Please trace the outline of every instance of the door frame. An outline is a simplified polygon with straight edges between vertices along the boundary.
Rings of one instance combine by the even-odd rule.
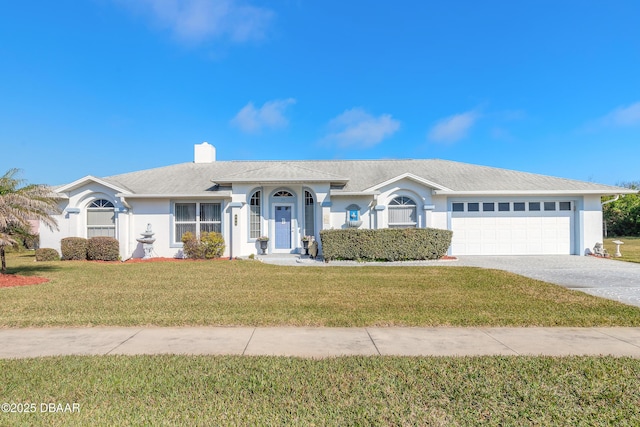
[[[295,209],[295,203],[279,202],[273,202],[271,205],[271,210],[270,233],[272,237],[269,241],[273,243],[270,246],[270,252],[275,253],[293,253],[297,248],[295,244],[294,235],[295,228],[294,223],[296,217],[294,207]],[[276,207],[281,207],[279,206],[289,207],[291,213],[290,226],[290,248],[282,248],[276,249],[275,246],[276,233],[275,230],[275,217]]]

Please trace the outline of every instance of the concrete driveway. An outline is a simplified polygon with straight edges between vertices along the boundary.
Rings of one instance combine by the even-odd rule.
[[[460,256],[457,261],[451,261],[446,265],[469,266],[497,269],[508,271],[531,278],[540,280],[601,297],[640,307],[640,264],[586,256],[568,256]]]

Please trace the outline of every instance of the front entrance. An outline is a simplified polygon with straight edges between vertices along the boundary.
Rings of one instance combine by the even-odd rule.
[[[276,205],[275,208],[275,214],[274,218],[275,222],[275,249],[291,249],[291,222],[292,210],[291,206]]]

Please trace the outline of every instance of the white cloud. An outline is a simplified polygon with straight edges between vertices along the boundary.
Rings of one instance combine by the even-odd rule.
[[[428,133],[428,139],[435,142],[455,142],[466,137],[470,129],[476,122],[481,115],[475,111],[469,111],[463,113],[454,115],[441,120],[434,125]]]
[[[507,142],[511,142],[515,141],[515,139],[511,133],[508,130],[501,127],[494,127],[491,131],[491,137],[497,140],[501,140]]]
[[[400,127],[400,122],[394,119],[388,114],[383,114],[377,117],[372,116],[360,108],[353,108],[343,113],[330,121],[329,128],[333,131],[324,139],[329,142],[334,142],[343,147],[359,147],[366,148],[374,146],[378,144],[384,139],[395,133]]]
[[[273,129],[286,127],[289,122],[284,113],[286,109],[289,105],[295,104],[296,100],[292,98],[281,100],[276,100],[265,102],[262,107],[256,108],[251,101],[239,111],[230,123],[247,133],[255,133],[260,131],[264,128],[269,128]]]
[[[622,127],[640,125],[640,101],[625,107],[620,107],[611,112],[600,119],[600,124],[605,126],[618,127]]]
[[[140,0],[136,2],[127,0],[114,0],[128,8],[148,16],[159,26],[170,29],[178,39],[189,42],[198,42],[208,39],[226,36],[235,42],[241,42],[263,38],[267,27],[273,17],[273,12],[267,9],[246,5],[242,5],[236,0]]]

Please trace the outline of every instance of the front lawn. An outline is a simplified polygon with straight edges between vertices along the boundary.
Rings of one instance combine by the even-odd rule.
[[[76,357],[0,360],[0,395],[3,401],[22,412],[0,412],[0,425],[56,426],[169,425],[470,425],[572,425],[600,425],[631,426],[640,424],[640,364],[636,359],[604,357],[462,357],[348,357],[317,360],[279,357],[135,356]],[[50,413],[51,409],[79,408],[79,412]],[[23,413],[25,408],[35,409],[35,413]]]
[[[32,255],[11,254],[8,263],[11,272],[49,277],[51,281],[45,284],[0,289],[0,327],[134,325],[181,326],[185,325],[312,326],[640,326],[640,309],[502,271],[463,267],[290,267],[267,265],[253,261],[178,261],[134,263],[64,262],[35,262]]]
[[[632,262],[640,263],[640,237],[621,237],[617,238],[608,238],[604,240],[604,246],[613,259]],[[615,254],[616,246],[613,242],[615,240],[619,240],[625,243],[620,248],[622,256],[621,258],[612,257]]]

